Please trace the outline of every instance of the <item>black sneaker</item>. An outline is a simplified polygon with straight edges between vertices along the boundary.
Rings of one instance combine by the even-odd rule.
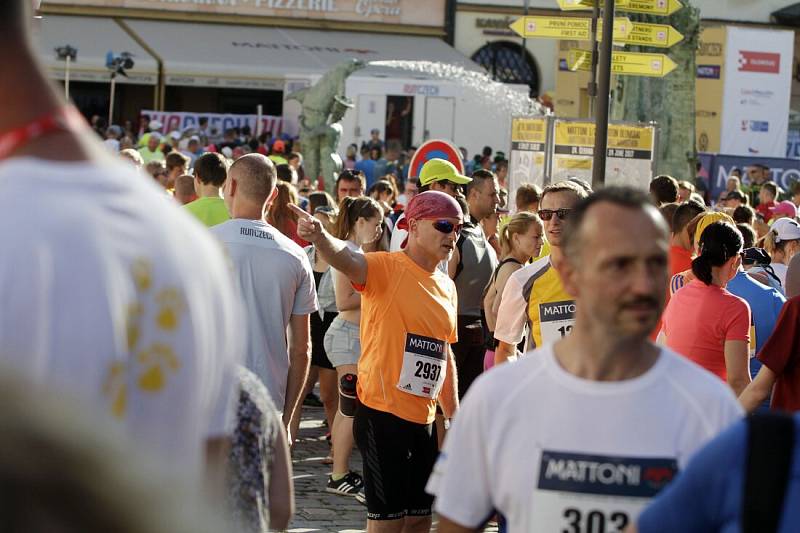
[[[342,495],[351,496],[356,496],[363,486],[363,480],[360,475],[354,472],[350,471],[343,477],[337,481],[333,480],[332,476],[329,476],[327,485],[326,492]]]
[[[304,406],[317,407],[323,407],[324,405],[320,399],[320,398],[316,396],[313,392],[309,392],[304,399],[303,404]]]

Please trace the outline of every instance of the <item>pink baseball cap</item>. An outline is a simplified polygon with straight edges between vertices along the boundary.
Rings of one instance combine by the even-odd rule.
[[[775,214],[782,214],[794,218],[797,216],[797,208],[793,202],[787,200],[779,202],[774,206],[769,208],[770,211]]]

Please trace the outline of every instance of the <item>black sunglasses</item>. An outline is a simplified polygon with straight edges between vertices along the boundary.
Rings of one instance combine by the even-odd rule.
[[[449,234],[455,231],[456,235],[458,235],[462,229],[462,225],[460,224],[457,225],[447,220],[435,220],[432,225],[438,231],[445,234]]]
[[[559,208],[561,209],[554,210],[542,209],[538,211],[538,214],[541,219],[545,221],[548,221],[552,219],[553,215],[556,215],[559,219],[563,221],[568,216],[572,209],[568,208]]]

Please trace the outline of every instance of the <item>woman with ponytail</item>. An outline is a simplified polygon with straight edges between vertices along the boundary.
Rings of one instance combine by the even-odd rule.
[[[324,338],[324,348],[330,362],[334,366],[339,382],[339,406],[331,429],[333,450],[333,472],[329,478],[326,490],[333,493],[358,497],[364,484],[361,476],[349,470],[349,460],[353,445],[353,418],[343,406],[342,395],[349,397],[355,394],[350,385],[354,387],[358,361],[361,354],[360,332],[361,296],[353,287],[347,277],[334,269],[333,280],[336,307],[339,313],[329,326]],[[380,237],[383,212],[377,201],[367,197],[346,197],[341,200],[333,236],[346,242],[348,249],[362,254],[362,246],[372,243]]]
[[[730,222],[714,222],[703,229],[698,241],[698,255],[692,262],[693,280],[672,296],[663,315],[662,339],[668,347],[690,359],[727,382],[738,396],[750,382],[749,365],[749,351],[751,320],[751,311],[746,301],[728,292],[725,287],[736,274],[740,266],[743,241],[741,233]]]
[[[537,257],[541,250],[543,242],[543,223],[536,214],[529,212],[520,212],[511,217],[507,224],[500,227],[500,254],[501,260],[495,270],[486,289],[483,302],[484,326],[488,332],[487,337],[487,349],[484,361],[484,368],[488,369],[494,365],[494,352],[496,345],[493,333],[495,327],[502,294],[509,277],[531,259]]]

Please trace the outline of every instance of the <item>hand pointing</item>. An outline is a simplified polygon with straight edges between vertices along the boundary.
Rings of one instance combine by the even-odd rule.
[[[291,208],[298,217],[297,224],[297,230],[298,236],[307,241],[314,243],[322,236],[323,228],[322,223],[317,219],[299,207],[293,204],[289,204],[290,210]]]

